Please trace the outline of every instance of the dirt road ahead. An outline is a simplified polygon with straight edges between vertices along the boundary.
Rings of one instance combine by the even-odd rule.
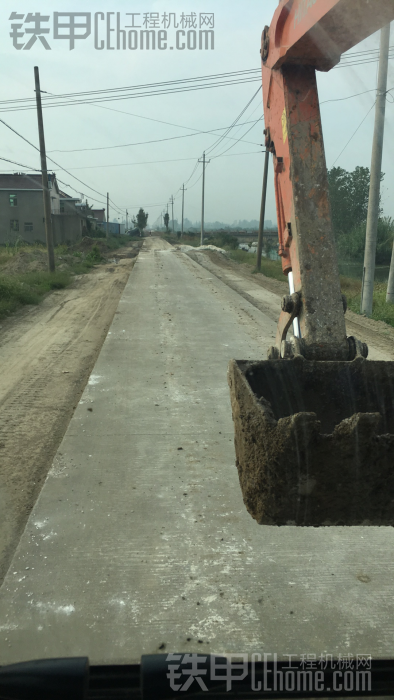
[[[26,307],[10,318],[0,322],[0,364],[2,369],[0,380],[0,584],[4,576],[32,508],[93,367],[135,260],[126,259],[98,267],[89,274],[77,276],[69,288],[51,293],[39,307]]]
[[[25,308],[9,319],[0,321],[0,359],[2,370],[0,380],[0,585],[4,576],[33,506],[94,365],[111,322],[134,261],[122,259],[119,264],[113,263],[98,267],[91,274],[76,277],[72,287],[50,294],[39,307]],[[247,265],[235,263],[217,252],[192,253],[192,258],[276,323],[280,307],[280,296],[288,290],[286,283],[251,273]],[[394,329],[384,324],[347,312],[348,333],[368,342],[371,359],[394,360]],[[244,317],[241,322],[249,326],[256,338],[260,336],[260,327],[243,309]],[[150,249],[171,248],[169,244],[154,238],[144,244]]]

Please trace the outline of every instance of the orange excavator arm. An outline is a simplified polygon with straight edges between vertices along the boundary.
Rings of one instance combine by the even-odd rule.
[[[394,19],[394,0],[281,0],[270,26],[264,29],[261,48],[266,147],[273,153],[279,248],[284,274],[289,275],[291,295],[283,299],[275,346],[270,351],[270,359],[300,354],[311,360],[352,360],[357,355],[367,356],[367,347],[355,339],[346,337],[344,302],[341,294],[335,246],[331,223],[326,165],[315,70],[328,71],[339,62],[341,54]],[[286,341],[286,333],[294,318],[298,318],[299,337]]]
[[[280,2],[269,28],[270,45],[266,63],[267,68],[277,69],[286,63],[314,66],[317,70],[328,71],[339,62],[341,55],[391,21],[394,16],[394,4],[392,0],[290,0]],[[263,58],[268,45],[263,48]]]
[[[245,505],[257,522],[267,525],[323,526],[332,525],[394,525],[394,482],[393,459],[394,437],[394,362],[367,360],[368,348],[363,342],[346,335],[345,316],[331,222],[327,174],[315,70],[328,70],[339,61],[341,53],[394,19],[394,0],[281,0],[270,27],[264,29],[261,48],[266,145],[273,155],[280,255],[283,269],[289,280],[290,294],[283,298],[275,343],[265,361],[231,361],[228,374],[235,431],[235,445],[238,472]],[[294,336],[285,337],[293,322]]]

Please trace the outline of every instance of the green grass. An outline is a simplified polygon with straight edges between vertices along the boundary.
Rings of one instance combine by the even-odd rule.
[[[283,275],[281,262],[262,257],[261,262],[261,269],[260,273],[258,272],[256,267],[257,263],[257,253],[250,253],[241,249],[237,249],[235,250],[228,250],[229,258],[237,262],[246,264],[251,267],[253,273],[257,274],[262,274],[267,277],[273,278],[280,281],[286,281],[285,275]]]
[[[72,272],[76,275],[86,274],[92,270],[92,268],[94,268],[97,263],[94,262],[85,258],[85,259],[75,263],[72,267]]]
[[[373,307],[371,319],[382,321],[394,327],[394,305],[386,303],[387,284],[383,283],[379,283],[374,285]],[[361,292],[361,285],[358,281],[357,287],[353,284],[352,286],[348,285],[342,286],[342,291],[346,294],[348,302],[348,308],[354,312],[360,314]],[[354,279],[350,281],[354,283]]]
[[[103,257],[99,248],[97,244],[94,244],[90,252],[86,255],[85,260],[94,264],[96,263],[100,263],[103,259]]]
[[[13,276],[0,276],[0,317],[4,317],[16,310],[22,305],[39,304],[45,295],[52,290],[64,288],[69,285],[72,278],[69,272],[57,272],[53,273],[45,272],[30,272],[24,274]]]
[[[115,250],[125,245],[127,241],[122,239],[126,239],[126,237],[122,235],[122,238],[114,237],[110,237],[104,240],[106,244],[111,250]]]
[[[32,261],[36,260],[38,252],[46,254],[46,247],[40,244],[24,245],[19,244],[0,246],[0,317],[6,316],[24,305],[39,304],[46,294],[55,289],[61,289],[67,287],[73,279],[73,275],[79,275],[88,273],[98,264],[105,261],[98,243],[100,239],[96,242],[88,252],[70,249],[67,245],[60,245],[55,248],[55,255],[56,265],[63,263],[58,258],[67,254],[72,255],[74,261],[68,270],[51,273],[44,271],[38,271],[14,274],[9,271],[1,273],[1,266],[5,265],[17,255],[21,253],[28,253]],[[128,239],[113,237],[101,241],[111,250],[115,250],[127,244]],[[42,260],[42,255],[37,257]]]

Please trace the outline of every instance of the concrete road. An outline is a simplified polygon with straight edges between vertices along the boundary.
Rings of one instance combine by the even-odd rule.
[[[43,657],[88,654],[92,662],[137,662],[141,654],[161,651],[226,652],[262,652],[283,654],[367,654],[390,657],[393,647],[393,528],[341,528],[301,529],[258,526],[244,509],[234,461],[233,430],[226,373],[229,358],[260,359],[274,336],[276,324],[272,314],[273,295],[267,291],[267,315],[198,264],[159,240],[150,240],[139,257],[124,292],[103,348],[18,547],[0,593],[0,663]],[[260,287],[259,300],[265,300]]]

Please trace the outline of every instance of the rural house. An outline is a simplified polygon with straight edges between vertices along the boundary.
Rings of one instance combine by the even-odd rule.
[[[18,240],[28,243],[46,242],[42,182],[40,173],[27,174],[23,173],[7,174],[0,174],[0,244],[14,243]],[[48,176],[51,201],[52,223],[55,244],[70,242],[80,239],[86,217],[83,210],[75,206],[81,200],[71,197],[59,189],[55,174],[51,172]]]

